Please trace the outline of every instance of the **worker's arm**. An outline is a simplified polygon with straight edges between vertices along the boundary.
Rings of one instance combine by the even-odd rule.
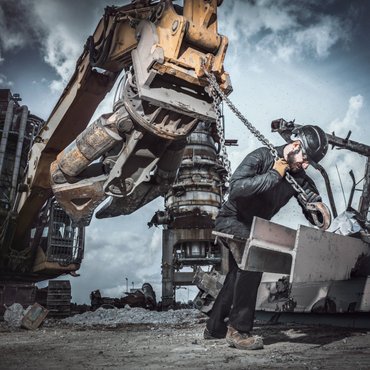
[[[266,171],[266,165],[271,162],[271,158],[267,148],[260,148],[249,154],[238,167],[231,180],[230,187],[229,199],[234,200],[248,197],[262,193],[276,186],[283,178],[282,174],[285,173],[273,168],[271,168]],[[287,163],[285,168],[288,168]]]

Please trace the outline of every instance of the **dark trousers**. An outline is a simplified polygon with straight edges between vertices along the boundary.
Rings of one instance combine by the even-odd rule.
[[[236,263],[231,253],[229,253],[229,271],[225,279],[224,285],[216,299],[206,326],[212,336],[222,338],[226,335],[227,329],[227,324],[240,332],[250,332],[253,327],[255,309],[257,293],[262,276],[262,272],[245,271],[238,268]],[[224,323],[227,316],[229,320],[228,324]]]

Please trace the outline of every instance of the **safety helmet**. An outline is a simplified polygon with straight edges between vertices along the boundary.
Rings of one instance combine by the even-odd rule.
[[[320,127],[312,125],[306,125],[299,127],[295,128],[292,132],[292,140],[300,140],[305,153],[307,156],[310,163],[316,163],[320,161],[326,154],[328,150],[328,140],[326,135],[324,131]]]

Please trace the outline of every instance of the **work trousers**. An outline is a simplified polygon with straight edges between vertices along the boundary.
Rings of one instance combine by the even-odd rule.
[[[217,338],[221,338],[225,337],[227,330],[227,324],[240,332],[246,333],[252,331],[254,318],[256,301],[258,288],[262,277],[262,272],[246,271],[239,269],[230,251],[229,253],[229,271],[225,279],[224,285],[216,299],[206,326],[211,335]],[[229,318],[228,324],[225,322],[226,318]]]

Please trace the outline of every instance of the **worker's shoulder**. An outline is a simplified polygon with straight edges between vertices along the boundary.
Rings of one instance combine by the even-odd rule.
[[[257,157],[257,156],[265,158],[268,157],[272,157],[272,155],[269,148],[265,147],[260,147],[256,149],[249,153],[249,156],[253,156]]]

